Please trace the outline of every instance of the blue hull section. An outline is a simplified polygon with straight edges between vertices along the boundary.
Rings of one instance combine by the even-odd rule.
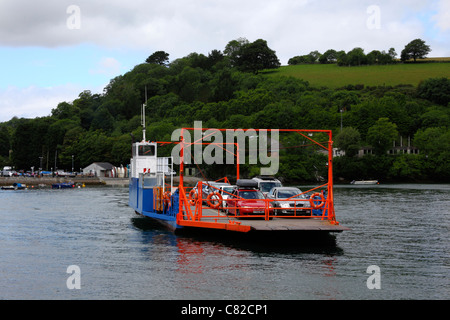
[[[151,187],[147,187],[137,178],[131,178],[129,186],[129,206],[133,208],[138,214],[157,220],[168,227],[173,230],[182,228],[183,227],[176,224],[176,217],[179,211],[179,196],[177,191],[171,196],[169,202],[161,202],[157,203],[158,201],[155,195],[155,188]]]

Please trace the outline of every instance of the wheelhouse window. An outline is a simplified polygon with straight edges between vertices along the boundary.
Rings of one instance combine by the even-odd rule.
[[[138,155],[141,156],[155,156],[155,145],[138,145]]]

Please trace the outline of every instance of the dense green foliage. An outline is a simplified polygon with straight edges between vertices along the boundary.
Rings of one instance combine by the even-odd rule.
[[[37,169],[42,161],[43,169],[71,169],[73,154],[75,171],[95,161],[107,161],[119,166],[129,164],[131,135],[137,140],[142,138],[140,111],[147,90],[147,138],[156,141],[170,141],[172,132],[183,126],[192,127],[194,120],[203,121],[203,127],[218,128],[268,128],[333,129],[335,140],[348,154],[334,160],[336,178],[353,179],[375,178],[397,181],[450,181],[450,140],[449,79],[427,79],[419,87],[407,86],[349,86],[336,89],[312,87],[307,81],[290,77],[270,77],[250,69],[244,71],[232,63],[230,54],[214,50],[208,56],[194,53],[165,65],[165,54],[153,56],[149,61],[155,62],[139,64],[130,71],[111,80],[101,95],[83,91],[73,103],[62,102],[55,106],[50,116],[32,119],[13,119],[0,125],[0,165],[14,165],[16,169],[30,170],[33,165]],[[318,163],[324,163],[323,154],[307,153],[302,149],[286,149],[281,152],[279,175],[289,181],[310,182],[325,172],[314,170]],[[407,140],[420,149],[420,154],[387,155],[386,151],[395,143],[400,145],[400,138],[405,146]],[[374,149],[374,155],[355,157],[358,147],[371,145]],[[212,166],[209,175],[221,175],[225,172]],[[249,174],[256,172],[252,166],[243,166],[243,172]],[[285,137],[281,144],[289,146],[289,137]],[[161,150],[160,154],[170,154],[170,150]]]
[[[372,51],[366,55],[362,48],[357,47],[346,53],[345,51],[337,51],[333,49],[328,50],[322,54],[316,50],[306,55],[296,56],[289,59],[288,63],[289,65],[308,64],[312,64],[319,63],[324,64],[337,63],[338,66],[350,66],[373,65],[383,65],[395,63],[396,52],[394,48],[390,48],[388,52],[375,50]]]
[[[331,48],[322,54],[318,51],[313,51],[306,55],[295,56],[295,57],[289,59],[288,64],[290,65],[322,63],[320,64],[335,63],[340,66],[382,65],[397,63],[396,58],[397,54],[394,48],[390,48],[388,52],[376,50],[372,51],[366,55],[363,48],[357,47],[347,52],[343,51],[337,51]],[[420,39],[415,39],[406,45],[401,54],[401,61],[404,62],[411,59],[415,62],[419,59],[424,59],[431,50],[430,46],[426,45],[424,40]]]

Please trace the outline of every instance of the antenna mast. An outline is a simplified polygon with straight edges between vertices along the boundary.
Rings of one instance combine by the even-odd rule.
[[[142,104],[141,117],[141,124],[143,128],[143,142],[147,141],[146,140],[146,127],[145,112],[145,108],[147,104],[147,88],[145,85],[145,103]]]

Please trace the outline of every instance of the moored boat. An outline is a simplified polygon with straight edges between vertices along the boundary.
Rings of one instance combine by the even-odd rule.
[[[356,185],[372,185],[379,184],[378,180],[353,180],[351,183],[351,184]]]
[[[63,189],[74,188],[75,186],[76,185],[72,182],[64,182],[62,183],[56,183],[52,184],[52,189]]]
[[[2,186],[1,189],[4,190],[22,190],[27,189],[27,186],[20,183],[13,183],[13,185],[7,186]]]

